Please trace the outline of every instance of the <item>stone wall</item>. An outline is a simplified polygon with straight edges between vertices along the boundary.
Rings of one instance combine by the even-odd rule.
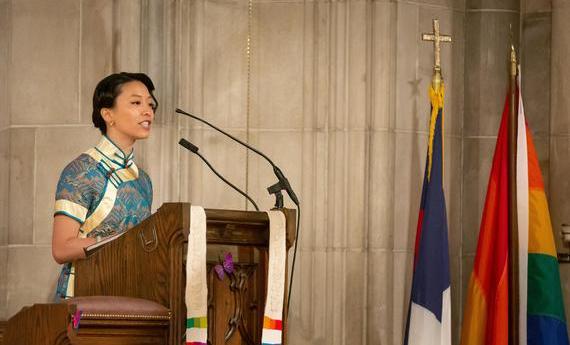
[[[569,100],[570,74],[570,66],[568,66],[568,59],[570,52],[570,23],[568,19],[570,15],[570,3],[566,1],[554,0],[551,6],[551,23],[552,36],[551,46],[550,87],[551,91],[550,100],[550,172],[549,197],[552,220],[558,249],[565,252],[569,251],[568,245],[562,245],[560,235],[561,225],[570,223],[570,205],[568,198],[570,187],[568,176],[570,169],[570,104]],[[565,302],[565,308],[567,317],[570,310],[570,264],[561,265],[561,277]]]
[[[0,111],[0,318],[4,319],[7,312],[6,304],[8,278],[7,280],[8,230],[9,218],[8,214],[9,190],[9,164],[10,131],[9,129],[10,121],[8,89],[9,84],[7,78],[0,78]],[[10,2],[6,0],[0,1],[0,75],[6,76],[8,71],[10,51],[10,22],[11,18],[10,7]]]
[[[443,72],[446,82],[445,181],[450,237],[454,343],[458,342],[462,306],[473,260],[494,145],[505,94],[508,23],[522,28],[523,86],[529,123],[532,127],[549,194],[555,231],[565,222],[568,166],[568,106],[564,93],[568,72],[565,61],[570,44],[567,20],[570,11],[565,1],[519,1],[445,0],[399,1],[254,1],[251,19],[246,0],[59,0],[0,0],[0,76],[0,116],[0,317],[10,317],[24,305],[51,300],[59,267],[51,261],[51,211],[57,178],[64,165],[99,139],[90,119],[92,89],[101,77],[114,71],[145,71],[155,80],[160,106],[152,137],[136,147],[137,162],[152,176],[155,192],[155,208],[165,201],[188,201],[208,207],[250,209],[245,200],[217,180],[197,158],[178,148],[178,137],[191,139],[223,174],[254,197],[264,209],[273,205],[264,188],[275,181],[266,162],[208,129],[172,112],[176,105],[202,116],[261,149],[283,168],[300,196],[303,207],[302,229],[291,316],[291,344],[401,344],[409,295],[413,248],[426,150],[429,109],[427,93],[433,59],[432,44],[421,42],[419,33],[431,31],[431,18],[440,18],[442,32],[454,36],[454,43],[443,47]],[[251,24],[251,63],[249,71],[245,45]],[[570,274],[562,267],[566,296],[570,296]]]
[[[51,234],[53,201],[58,176],[64,166],[86,148],[96,143],[97,134],[88,121],[89,97],[83,97],[87,87],[82,88],[90,74],[104,75],[110,68],[96,72],[93,67],[84,63],[86,45],[82,44],[85,37],[93,35],[99,36],[100,32],[91,32],[85,26],[88,16],[85,10],[88,2],[68,1],[58,2],[58,6],[45,1],[9,1],[10,12],[8,70],[6,74],[9,87],[6,105],[9,121],[9,151],[10,187],[7,196],[9,207],[7,270],[7,300],[5,314],[8,318],[25,305],[34,302],[46,302],[53,299],[58,272],[58,267],[51,257]]]
[[[463,49],[464,3],[436,1],[422,2],[357,1],[339,2],[269,1],[255,2],[252,17],[251,96],[248,107],[246,38],[248,15],[246,2],[195,1],[182,16],[191,23],[179,33],[187,61],[181,60],[180,101],[187,110],[201,114],[270,155],[287,173],[302,198],[303,209],[301,241],[291,314],[291,344],[360,344],[401,343],[406,309],[409,295],[413,247],[425,158],[429,117],[428,84],[431,79],[433,56],[431,43],[421,43],[420,32],[431,31],[431,19],[439,16],[443,31],[454,35],[455,43],[443,49],[444,73],[447,83],[446,132],[446,189],[449,208],[453,288],[458,292],[460,267],[461,133],[463,118]],[[179,123],[181,135],[191,138],[222,172],[246,189],[265,209],[273,203],[264,191],[274,180],[265,162],[209,130],[184,119]],[[212,207],[244,207],[245,201],[223,185],[193,157],[181,152],[181,198]],[[460,313],[461,292],[453,293],[454,313]]]
[[[3,44],[9,54],[4,67],[9,74],[8,116],[3,116],[2,149],[10,152],[7,158],[10,184],[4,203],[9,205],[9,225],[2,228],[8,244],[3,247],[7,271],[4,317],[9,317],[26,304],[51,300],[58,270],[50,254],[51,211],[58,174],[67,162],[97,141],[98,133],[90,125],[90,96],[96,81],[112,71],[143,70],[155,80],[161,105],[151,139],[136,148],[138,162],[150,173],[155,185],[155,208],[164,201],[188,201],[208,207],[249,208],[242,199],[217,180],[198,160],[176,146],[178,136],[190,137],[228,178],[247,190],[265,209],[273,205],[264,188],[275,180],[264,161],[202,126],[176,116],[172,110],[176,105],[201,115],[266,152],[285,170],[303,203],[302,231],[291,318],[291,341],[296,344],[356,344],[400,343],[409,295],[413,247],[426,150],[429,105],[427,95],[433,58],[431,44],[420,42],[420,33],[431,31],[431,18],[440,17],[442,30],[453,35],[456,42],[443,49],[444,75],[447,81],[445,147],[447,157],[445,181],[450,227],[454,313],[459,313],[462,298],[459,289],[461,258],[461,175],[463,103],[464,2],[432,0],[421,2],[358,1],[341,2],[255,1],[250,19],[246,1],[79,1],[49,2],[33,0],[2,3],[10,9]],[[246,50],[248,23],[251,27],[251,65],[249,71]]]

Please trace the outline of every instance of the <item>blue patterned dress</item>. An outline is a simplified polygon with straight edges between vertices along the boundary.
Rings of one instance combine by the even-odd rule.
[[[123,232],[137,225],[151,214],[152,194],[152,186],[150,178],[142,169],[138,169],[133,160],[133,153],[127,155],[108,138],[104,135],[98,145],[82,154],[65,167],[60,177],[57,187],[54,215],[62,214],[77,220],[80,224],[79,237],[89,237],[102,238]],[[74,267],[70,262],[63,266],[60,276],[56,293],[58,298],[69,298],[74,296]]]

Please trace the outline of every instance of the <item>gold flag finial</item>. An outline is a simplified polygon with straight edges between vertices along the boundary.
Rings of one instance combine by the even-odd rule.
[[[511,76],[516,77],[517,75],[517,59],[516,50],[514,46],[514,40],[513,35],[512,26],[511,24],[509,25],[510,29],[510,72]]]
[[[452,38],[448,35],[444,35],[440,34],[439,23],[439,19],[433,19],[433,33],[426,33],[422,34],[422,40],[427,41],[433,41],[434,43],[435,56],[434,59],[434,72],[432,80],[432,85],[435,91],[438,91],[443,80],[441,72],[441,49],[440,42],[452,42]]]

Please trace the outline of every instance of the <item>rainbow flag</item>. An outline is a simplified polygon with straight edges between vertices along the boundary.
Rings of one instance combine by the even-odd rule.
[[[424,344],[444,345],[451,344],[451,314],[450,291],[450,278],[448,244],[448,232],[445,201],[443,186],[443,113],[444,89],[442,83],[439,93],[430,88],[431,110],[430,131],[420,210],[417,229],[412,286],[404,343],[405,345]]]
[[[540,345],[545,344],[568,345],[568,341],[557,257],[544,187],[539,165],[531,134],[525,119],[522,99],[519,95],[517,150],[517,200],[519,251],[519,295],[520,299],[519,332],[520,345]],[[509,290],[508,267],[508,158],[507,125],[510,106],[507,96],[497,140],[480,230],[474,266],[470,280],[463,321],[461,341],[461,345],[483,345],[508,344],[508,302]]]

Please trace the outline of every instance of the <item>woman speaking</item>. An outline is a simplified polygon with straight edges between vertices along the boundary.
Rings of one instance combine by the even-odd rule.
[[[99,143],[72,161],[63,169],[57,186],[54,215],[52,246],[52,254],[57,263],[64,264],[59,279],[55,298],[62,299],[73,297],[74,277],[74,269],[71,262],[85,257],[85,248],[106,237],[124,232],[138,224],[150,215],[153,194],[151,181],[148,175],[135,164],[133,146],[137,140],[145,139],[149,136],[158,103],[153,94],[154,86],[150,78],[142,73],[122,73],[107,76],[99,82],[94,91],[92,119],[94,126],[103,133]]]

